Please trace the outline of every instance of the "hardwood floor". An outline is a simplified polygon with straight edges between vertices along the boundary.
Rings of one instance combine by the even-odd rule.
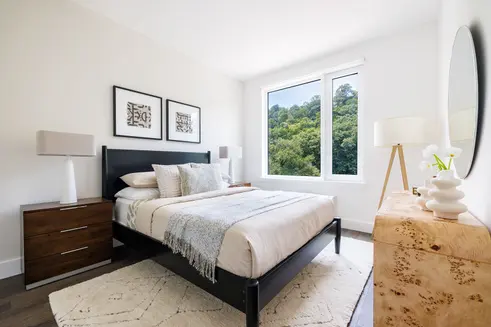
[[[139,253],[123,247],[117,247],[114,252],[113,262],[108,265],[34,289],[29,291],[25,291],[23,281],[23,275],[14,276],[6,279],[0,280],[0,327],[57,327],[50,308],[48,297],[50,293],[113,271],[151,257],[151,254]],[[373,295],[373,289],[370,280],[361,297],[349,327],[372,327]],[[343,230],[343,236],[372,242],[371,241],[371,235],[353,231]]]

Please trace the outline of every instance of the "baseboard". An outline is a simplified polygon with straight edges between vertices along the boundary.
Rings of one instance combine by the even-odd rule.
[[[357,231],[363,232],[371,234],[373,230],[374,225],[373,223],[357,220],[341,217],[342,228]]]
[[[0,262],[0,279],[2,279],[10,277],[21,274],[21,258],[19,257],[20,258],[16,258]]]

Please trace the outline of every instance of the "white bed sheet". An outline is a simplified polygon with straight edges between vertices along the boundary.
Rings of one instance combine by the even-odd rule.
[[[239,276],[250,278],[257,278],[261,276],[301,247],[316,235],[333,220],[335,214],[334,197],[318,195],[303,201],[280,207],[239,222],[232,226],[225,234],[217,261],[217,266]],[[219,191],[208,192],[179,198],[159,199],[148,201],[139,207],[136,214],[135,229],[157,240],[162,240],[167,226],[168,219],[173,212],[198,201],[204,204],[209,204],[220,200],[220,196],[235,195],[239,197],[238,193],[252,191],[254,188],[232,188]]]
[[[136,201],[124,198],[117,198],[115,204],[114,209],[113,220],[114,220],[122,225],[129,227],[130,227],[129,223],[128,222],[128,212],[130,205],[134,203]]]

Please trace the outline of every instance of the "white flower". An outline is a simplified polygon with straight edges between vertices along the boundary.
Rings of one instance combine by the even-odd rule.
[[[461,153],[462,153],[462,149],[455,147],[451,147],[445,150],[445,156],[454,159],[460,157]]]
[[[427,171],[431,169],[432,169],[432,164],[430,162],[426,161],[422,161],[419,165],[419,169],[422,171]]]
[[[422,153],[423,153],[423,158],[428,159],[432,159],[435,153],[436,155],[438,151],[438,146],[434,144],[430,144],[432,145],[429,145],[424,149]]]

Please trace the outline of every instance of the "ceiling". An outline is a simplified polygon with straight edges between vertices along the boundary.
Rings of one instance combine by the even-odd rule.
[[[322,55],[379,36],[391,34],[428,22],[437,20],[440,0],[73,0],[77,3],[147,36],[163,46],[172,48],[200,62],[213,67],[232,77],[243,80],[289,65]]]

